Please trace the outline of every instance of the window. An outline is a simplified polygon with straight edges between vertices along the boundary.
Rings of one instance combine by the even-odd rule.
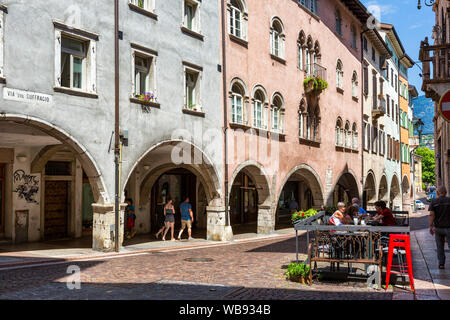
[[[335,13],[335,31],[337,34],[342,35],[342,17],[340,12],[339,9],[336,8]]]
[[[394,78],[394,73],[392,67],[391,69],[391,86],[393,87],[394,86],[393,82]]]
[[[154,0],[130,0],[130,3],[142,9],[149,11],[153,11],[154,9]]]
[[[379,154],[384,156],[385,152],[385,142],[386,136],[385,132],[380,129],[379,132]]]
[[[199,5],[199,1],[195,0],[184,0],[184,15],[183,26],[188,29],[199,33],[200,31]]]
[[[184,81],[185,91],[184,104],[184,108],[195,111],[202,111],[202,108],[200,98],[200,87],[201,71],[185,66],[184,69]]]
[[[352,128],[352,149],[354,150],[358,150],[358,136],[357,127],[356,123],[353,123]]]
[[[231,122],[233,123],[240,124],[244,124],[244,96],[245,92],[243,88],[237,83],[236,83],[232,85],[231,92],[231,113],[232,111]]]
[[[368,129],[369,124],[365,121],[363,123],[363,149],[365,150],[369,150],[370,140],[370,130],[369,132],[367,131]]]
[[[374,48],[372,46],[372,51],[371,49],[372,53],[372,60],[375,61],[376,61],[376,53]]]
[[[150,54],[137,49],[133,49],[132,56],[134,67],[134,71],[132,84],[132,88],[133,96],[137,97],[141,95],[148,95],[150,101],[156,101],[155,69],[156,56]]]
[[[310,51],[308,47],[306,47],[305,50],[306,67],[306,74],[309,75],[311,74],[311,66],[310,55]]]
[[[351,44],[352,48],[356,49],[357,47],[357,35],[356,28],[354,24],[351,25],[351,31],[350,29],[351,35]]]
[[[396,110],[396,119],[395,117],[396,121],[396,124],[399,124],[399,110],[398,105],[395,106]]]
[[[284,51],[285,41],[284,28],[281,22],[278,18],[274,18],[272,21],[270,34],[271,42],[271,54],[280,58],[284,59]]]
[[[245,3],[243,0],[228,0],[229,29],[229,33],[239,38],[246,40],[247,38],[247,17]]]
[[[358,93],[358,77],[356,71],[354,71],[352,77],[352,96],[356,98],[357,98],[359,94]]]
[[[362,92],[366,95],[368,95],[369,91],[369,77],[367,64],[366,66],[364,63],[363,68],[363,73],[364,89],[363,87],[364,92]]]
[[[282,96],[277,93],[273,96],[272,100],[271,113],[271,130],[275,132],[282,133],[283,133],[284,129],[284,102]]]
[[[336,69],[336,86],[341,89],[343,90],[344,86],[343,79],[343,65],[341,61],[341,60],[338,59]]]
[[[344,146],[344,139],[343,134],[344,136],[344,131],[342,122],[341,118],[338,118],[336,124],[336,146],[340,147]]]
[[[372,136],[372,151],[373,153],[377,153],[378,145],[378,128],[375,126],[373,126],[372,129],[373,129]]]
[[[395,113],[396,111],[394,101],[392,98],[391,101],[392,115],[391,113],[392,117],[393,121],[395,118]]]
[[[350,124],[347,120],[345,126],[344,130],[345,144],[345,148],[351,149],[352,145],[352,133],[350,128]]]
[[[302,5],[309,10],[315,14],[317,14],[317,0],[299,0],[300,4]]]
[[[298,62],[298,68],[301,70],[303,70],[303,49],[302,44],[298,43],[298,59],[297,64]]]
[[[253,127],[267,129],[267,108],[266,95],[263,89],[262,88],[258,88],[255,92],[253,96]]]
[[[363,47],[364,51],[368,52],[366,51],[368,51],[368,42],[366,37],[363,37]]]
[[[395,77],[395,91],[398,92],[398,78],[396,74]]]
[[[84,90],[86,86],[86,42],[77,40],[62,35],[61,42],[61,86],[67,88]]]
[[[386,101],[387,105],[386,104],[387,110],[387,115],[390,116],[390,97],[387,93],[386,97],[387,97]]]

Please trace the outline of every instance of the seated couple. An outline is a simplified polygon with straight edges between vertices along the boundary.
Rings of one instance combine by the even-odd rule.
[[[359,211],[358,207],[352,205],[346,210],[345,203],[339,202],[337,205],[338,210],[333,214],[329,220],[329,224],[338,226],[345,224],[353,224],[353,217],[358,217]],[[370,219],[370,221],[378,222],[382,225],[387,226],[391,226],[396,225],[395,219],[390,209],[386,208],[386,203],[383,201],[376,201],[375,206],[377,212],[376,216]]]

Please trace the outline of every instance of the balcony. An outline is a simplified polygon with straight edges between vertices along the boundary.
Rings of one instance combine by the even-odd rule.
[[[372,109],[372,116],[376,119],[382,116],[386,113],[386,101],[384,97],[382,96],[378,96],[378,99],[374,100],[373,106]]]
[[[423,80],[422,89],[425,93],[427,98],[431,98],[435,101],[439,101],[440,97],[448,88],[450,81],[450,43],[447,43],[441,39],[435,38],[435,45],[429,45],[427,36],[424,41],[421,42],[419,55],[419,59],[423,65]]]
[[[306,66],[305,78],[314,77],[312,76],[319,77],[323,80],[326,81],[327,81],[327,69],[324,67],[316,63],[312,63],[307,65]]]

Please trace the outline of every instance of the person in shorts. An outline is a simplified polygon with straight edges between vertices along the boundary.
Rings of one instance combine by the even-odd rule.
[[[178,240],[181,240],[181,236],[183,232],[186,227],[188,228],[188,240],[194,240],[191,236],[191,231],[193,220],[194,222],[192,207],[190,203],[189,202],[189,197],[186,197],[185,201],[180,205],[181,215],[181,220],[182,226],[178,236]]]
[[[437,191],[437,198],[433,199],[429,207],[430,214],[429,219],[430,234],[435,236],[435,240],[437,249],[437,256],[439,265],[439,269],[445,269],[445,260],[446,260],[444,247],[445,245],[445,240],[447,240],[450,249],[450,197],[447,197],[447,189],[443,186],[438,186]]]

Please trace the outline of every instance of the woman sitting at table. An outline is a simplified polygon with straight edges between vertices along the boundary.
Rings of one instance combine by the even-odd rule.
[[[343,221],[342,219],[343,224],[353,224],[353,218],[359,218],[359,208],[354,206],[349,206],[345,211]]]
[[[383,201],[377,201],[376,203],[375,201],[375,206],[377,213],[377,214],[373,219],[373,221],[376,221],[381,223],[382,225],[387,226],[392,226],[396,225],[396,222],[391,210],[386,207],[386,203]]]
[[[337,205],[337,209],[330,218],[329,220],[329,224],[333,225],[338,226],[343,224],[344,216],[345,208],[346,210],[345,203],[341,202],[340,201]]]

